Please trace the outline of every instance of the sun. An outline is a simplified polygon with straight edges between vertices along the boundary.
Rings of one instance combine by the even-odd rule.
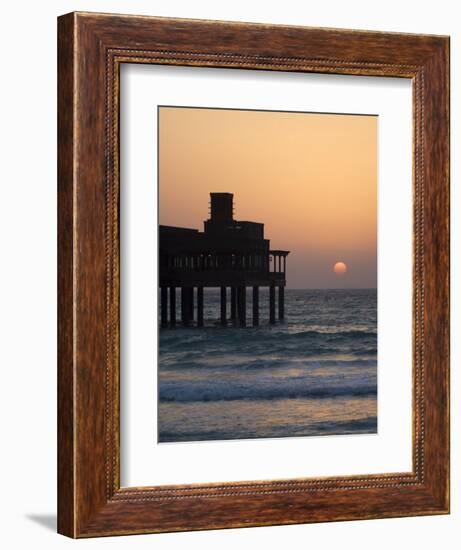
[[[346,273],[347,271],[347,265],[343,262],[338,262],[333,266],[333,270],[336,274],[341,275]]]

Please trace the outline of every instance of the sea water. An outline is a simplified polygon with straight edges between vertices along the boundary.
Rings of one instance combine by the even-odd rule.
[[[349,290],[285,290],[285,321],[270,326],[267,289],[260,289],[260,327],[251,327],[251,288],[247,293],[247,328],[219,326],[220,312],[220,289],[205,289],[204,327],[162,329],[159,336],[158,399],[158,442],[173,442],[372,433],[377,432],[377,289]]]

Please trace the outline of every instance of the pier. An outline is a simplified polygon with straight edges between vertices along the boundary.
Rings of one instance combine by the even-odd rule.
[[[210,218],[204,221],[204,230],[159,225],[159,276],[160,298],[160,323],[162,328],[174,327],[181,323],[183,327],[204,325],[204,306],[206,298],[206,288],[220,288],[220,316],[217,320],[223,326],[248,326],[247,313],[247,289],[252,288],[251,326],[258,326],[260,322],[260,287],[269,287],[269,322],[274,325],[277,319],[283,321],[285,314],[286,259],[290,251],[270,249],[270,241],[264,238],[264,223],[234,220],[233,193],[210,193]],[[177,296],[180,300],[180,319],[177,319]]]

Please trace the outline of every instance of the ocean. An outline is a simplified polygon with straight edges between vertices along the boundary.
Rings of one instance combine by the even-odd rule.
[[[158,401],[158,442],[176,442],[377,433],[377,289],[349,290],[285,290],[285,322],[269,325],[268,289],[260,289],[260,327],[251,328],[251,288],[247,294],[247,328],[219,326],[219,289],[205,289],[205,327],[162,329],[159,336]]]

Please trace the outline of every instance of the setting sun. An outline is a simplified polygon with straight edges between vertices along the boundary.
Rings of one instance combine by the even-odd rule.
[[[336,274],[343,274],[347,272],[347,266],[345,263],[341,262],[338,262],[334,265],[333,270]]]

